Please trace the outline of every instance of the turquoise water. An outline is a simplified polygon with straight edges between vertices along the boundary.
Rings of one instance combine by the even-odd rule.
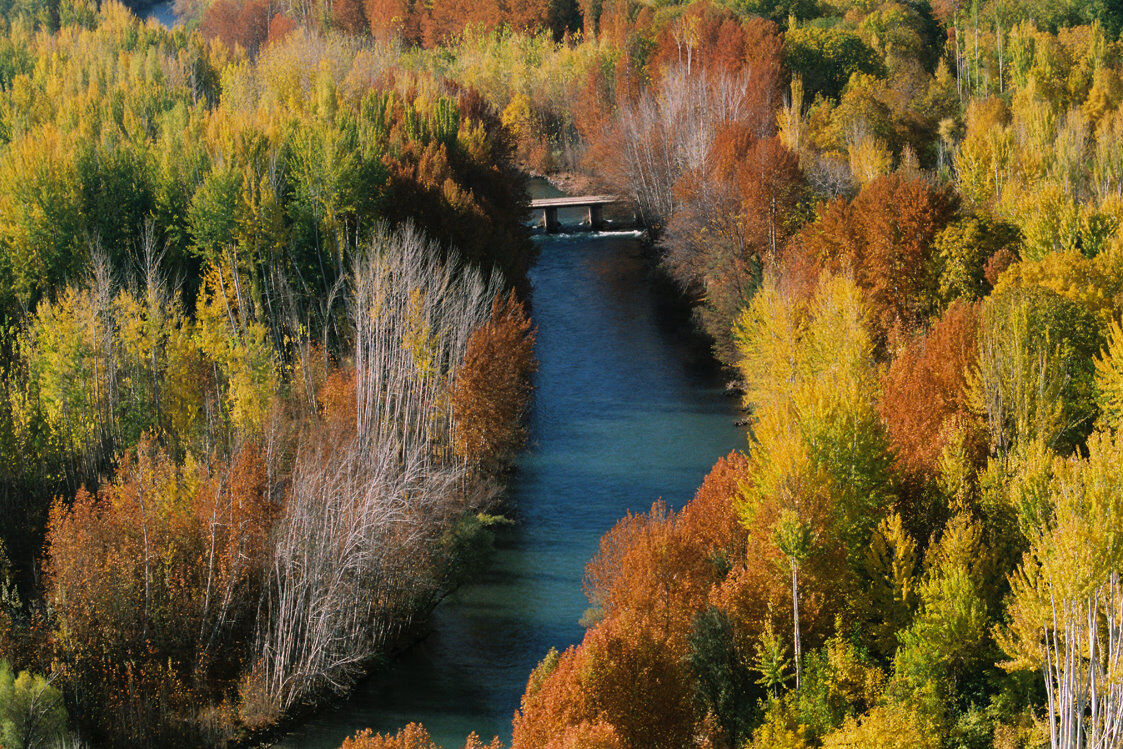
[[[361,685],[353,696],[318,713],[279,745],[290,749],[332,749],[362,727],[391,732],[412,721],[422,722],[445,749],[460,749],[468,732],[506,738],[529,673],[550,647],[562,649],[583,638],[579,620],[588,605],[580,587],[584,566],[596,550],[599,537],[628,511],[644,511],[660,496],[676,508],[687,501],[716,459],[745,442],[744,431],[735,427],[736,402],[724,394],[713,368],[683,334],[682,312],[673,309],[673,294],[652,279],[638,239],[615,234],[539,238],[541,255],[531,275],[540,367],[530,427],[531,444],[510,487],[511,513],[517,523],[501,532],[493,565],[477,583],[459,589],[434,611],[431,634],[387,669]]]

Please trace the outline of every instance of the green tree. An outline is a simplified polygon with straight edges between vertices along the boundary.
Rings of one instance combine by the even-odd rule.
[[[825,28],[815,25],[803,25],[788,29],[785,35],[784,60],[789,70],[802,77],[809,99],[819,95],[837,99],[853,73],[862,73],[875,76],[884,74],[884,67],[876,52],[856,33],[840,26]]]
[[[66,735],[68,719],[61,692],[41,675],[34,675],[24,671],[16,675],[6,661],[0,661],[0,744],[7,749],[34,749],[53,746]]]
[[[894,659],[894,673],[898,696],[909,698],[933,694],[944,699],[960,696],[966,680],[981,678],[983,665],[993,662],[990,646],[989,621],[984,594],[986,555],[979,526],[963,514],[949,521],[939,539],[928,552],[928,569],[919,591],[920,606],[915,621],[899,635],[901,644]]]
[[[696,697],[701,706],[715,715],[719,724],[733,746],[738,746],[749,733],[756,694],[749,669],[735,643],[732,626],[727,615],[716,607],[709,607],[694,617],[688,641],[688,661],[696,682]],[[777,678],[784,667],[779,658],[773,657],[767,668],[770,675]]]
[[[898,646],[898,634],[908,626],[917,604],[919,581],[917,574],[917,561],[916,544],[904,528],[901,516],[894,512],[883,519],[872,536],[864,562],[864,571],[868,584],[860,601],[874,652],[885,658],[892,658]]]
[[[948,304],[957,299],[973,300],[983,297],[991,290],[985,274],[988,260],[1001,250],[1015,247],[1019,239],[1017,227],[983,216],[972,216],[957,221],[946,227],[936,238],[935,247],[940,268],[939,281],[939,292],[944,303]]]

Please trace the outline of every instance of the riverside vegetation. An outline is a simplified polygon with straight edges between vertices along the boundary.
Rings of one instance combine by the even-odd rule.
[[[567,749],[882,747],[1117,747],[1123,737],[1123,543],[1123,237],[1123,15],[1113,3],[763,1],[233,0],[179,4],[186,25],[171,31],[140,23],[120,5],[8,3],[0,46],[0,353],[0,493],[6,554],[0,680],[0,740],[18,747],[78,734],[105,744],[219,743],[349,684],[460,575],[483,547],[498,476],[517,450],[533,364],[531,323],[514,295],[533,256],[517,164],[577,171],[634,201],[721,360],[739,380],[752,427],[745,448],[719,461],[689,505],[622,518],[589,564],[587,632],[581,645],[542,655],[513,721],[513,747]],[[356,734],[346,749],[429,749],[426,729],[412,724],[395,735]]]

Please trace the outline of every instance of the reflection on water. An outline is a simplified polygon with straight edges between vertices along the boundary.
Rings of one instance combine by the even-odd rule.
[[[530,671],[547,651],[579,642],[584,630],[577,624],[587,605],[581,589],[581,575],[602,534],[628,511],[644,511],[660,496],[675,508],[686,502],[716,459],[746,441],[734,424],[736,404],[724,395],[714,373],[682,339],[676,326],[682,321],[666,312],[659,286],[651,284],[639,241],[632,235],[582,235],[541,238],[539,260],[531,275],[540,367],[531,425],[531,443],[511,487],[511,511],[518,522],[500,533],[495,561],[483,579],[450,595],[434,612],[431,636],[360,687],[354,696],[319,713],[279,745],[288,748],[335,749],[344,738],[365,727],[390,732],[413,720],[424,724],[443,747],[459,749],[469,732],[509,739],[510,723]]]

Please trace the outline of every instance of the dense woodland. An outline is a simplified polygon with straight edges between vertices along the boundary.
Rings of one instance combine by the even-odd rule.
[[[359,41],[297,28],[253,57],[189,31],[142,24],[121,5],[51,7],[43,16],[17,12],[3,25],[0,165],[0,532],[4,541],[0,657],[0,740],[7,747],[42,746],[72,733],[95,745],[213,745],[272,723],[295,708],[347,689],[375,659],[400,640],[487,550],[489,516],[506,466],[519,447],[533,364],[533,329],[516,294],[534,250],[524,225],[524,185],[507,131],[481,94],[446,78],[382,65],[378,53]]]
[[[974,2],[530,0],[220,0],[178,3],[183,25],[168,31],[111,2],[11,0],[0,4],[0,651],[0,745],[220,745],[349,686],[485,556],[501,476],[518,450],[534,366],[534,328],[519,297],[535,250],[524,223],[526,170],[578,172],[598,187],[630,196],[720,361],[740,386],[751,424],[745,448],[720,460],[689,505],[622,518],[587,568],[588,629],[581,645],[543,655],[512,724],[516,749],[1119,747],[1123,735],[1123,253],[1123,7],[1113,2]],[[414,724],[395,736],[356,734],[347,749],[429,749],[429,734]]]

